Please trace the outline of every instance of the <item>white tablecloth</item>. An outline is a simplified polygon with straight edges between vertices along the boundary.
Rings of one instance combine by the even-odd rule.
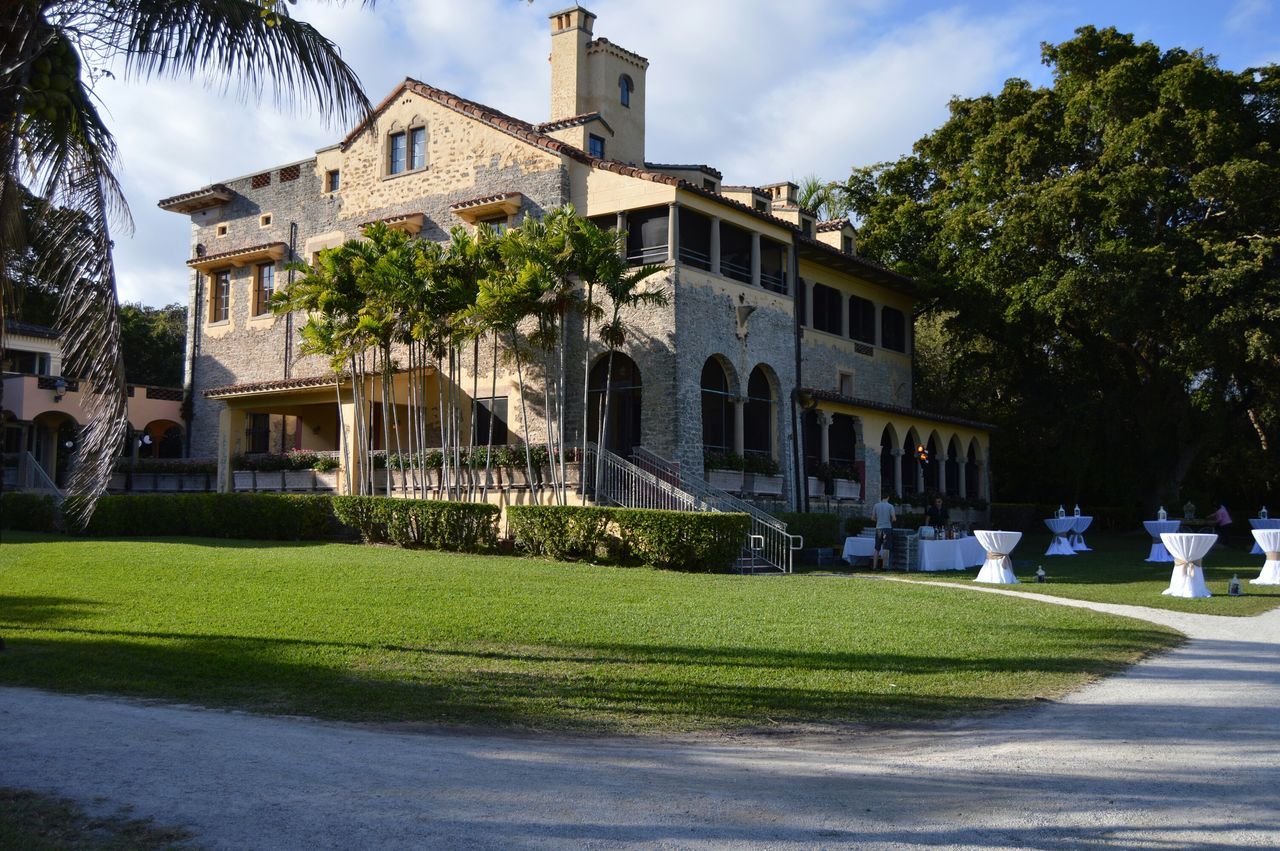
[[[1249,522],[1253,530],[1263,530],[1280,529],[1280,518],[1250,518]],[[1263,550],[1256,541],[1250,553],[1256,555],[1263,553]]]
[[[997,531],[974,530],[974,536],[984,550],[984,554],[1000,554],[999,558],[986,558],[980,571],[973,581],[994,584],[1018,584],[1013,572],[1011,561],[1008,557],[1020,540],[1022,533]]]
[[[1092,551],[1087,546],[1084,540],[1083,534],[1091,524],[1092,516],[1082,516],[1075,516],[1069,540],[1073,550],[1077,552],[1083,552]]]
[[[874,554],[874,536],[855,536],[846,538],[844,545],[842,558],[848,563],[857,558],[871,558]]]
[[[1166,533],[1176,533],[1181,524],[1176,520],[1152,520],[1143,522],[1144,527],[1153,540],[1149,556],[1145,561],[1159,563],[1170,562],[1174,560],[1162,541],[1161,536]]]
[[[1252,533],[1256,543],[1255,548],[1262,552],[1275,554],[1280,552],[1280,528],[1271,528],[1269,529],[1255,529]],[[1268,558],[1265,562],[1260,576],[1250,581],[1250,584],[1263,585],[1280,585],[1280,559]]]
[[[1046,525],[1055,536],[1045,554],[1047,556],[1074,555],[1075,551],[1069,542],[1067,537],[1075,525],[1075,517],[1069,516],[1067,517],[1057,517],[1049,518],[1044,521]]]
[[[986,550],[980,542],[973,536],[950,540],[930,540],[920,539],[919,544],[919,570],[924,571],[959,570],[984,564]]]
[[[1203,569],[1199,562],[1218,539],[1217,534],[1163,533],[1160,537],[1165,547],[1175,560],[1170,586],[1162,594],[1179,597],[1199,598],[1212,596],[1205,583]]]

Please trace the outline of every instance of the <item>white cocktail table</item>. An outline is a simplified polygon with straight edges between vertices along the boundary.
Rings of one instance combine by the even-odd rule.
[[[1069,542],[1075,552],[1086,552],[1091,551],[1084,541],[1083,534],[1089,527],[1093,518],[1090,516],[1079,515],[1074,517],[1071,533],[1069,537]]]
[[[992,584],[1019,584],[1013,572],[1009,556],[1020,540],[1022,533],[1000,531],[974,530],[973,535],[985,550],[986,559],[974,581]]]
[[[1249,522],[1253,530],[1263,530],[1280,529],[1280,518],[1250,518]],[[1263,550],[1256,541],[1250,553],[1256,555],[1263,553]]]
[[[1143,522],[1144,527],[1152,540],[1152,544],[1149,556],[1145,561],[1159,563],[1173,562],[1173,558],[1165,547],[1161,536],[1166,533],[1176,533],[1180,526],[1180,521],[1174,520],[1152,520]]]
[[[1259,577],[1249,581],[1252,585],[1280,585],[1280,529],[1271,529],[1255,529],[1252,533],[1256,543],[1255,548],[1266,554],[1266,560]]]
[[[1069,517],[1056,517],[1045,519],[1045,524],[1055,536],[1045,554],[1046,556],[1075,555],[1075,551],[1068,540],[1068,536],[1074,527],[1076,518],[1068,516]]]
[[[1170,533],[1162,533],[1161,538],[1164,546],[1172,556],[1175,564],[1171,578],[1170,587],[1161,593],[1165,595],[1188,598],[1206,598],[1212,596],[1206,585],[1201,560],[1219,538],[1216,534]]]

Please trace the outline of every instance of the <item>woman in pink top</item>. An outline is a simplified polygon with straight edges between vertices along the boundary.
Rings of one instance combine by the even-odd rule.
[[[1208,517],[1215,522],[1219,536],[1219,543],[1225,544],[1227,540],[1230,527],[1232,523],[1232,519],[1224,504],[1220,503],[1219,508]]]

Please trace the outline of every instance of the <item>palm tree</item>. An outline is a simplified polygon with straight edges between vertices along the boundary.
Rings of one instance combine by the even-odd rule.
[[[608,349],[603,409],[598,434],[598,445],[602,451],[606,448],[606,441],[610,410],[614,353],[624,345],[628,328],[622,317],[622,311],[645,305],[662,306],[667,304],[667,297],[664,289],[644,289],[640,287],[644,281],[667,268],[661,264],[651,264],[633,268],[622,266],[606,268],[607,277],[600,279],[600,284],[608,297],[611,305],[610,319],[600,327],[599,336]],[[600,480],[601,451],[597,456],[596,482]]]
[[[808,175],[800,181],[798,194],[800,205],[814,211],[821,221],[837,219],[848,215],[850,211],[849,203],[839,184],[833,181],[824,182],[815,175]]]
[[[258,94],[269,81],[280,101],[312,104],[337,122],[350,123],[365,117],[371,108],[355,73],[342,59],[336,46],[307,24],[292,17],[281,0],[8,0],[0,5],[0,151],[4,159],[0,190],[0,346],[12,283],[8,271],[26,243],[28,233],[46,225],[23,222],[21,198],[24,185],[55,207],[68,208],[84,216],[80,223],[56,225],[51,237],[58,247],[41,276],[72,281],[61,296],[60,319],[67,365],[81,381],[88,424],[82,437],[69,491],[78,498],[67,507],[72,522],[86,523],[105,487],[127,423],[110,225],[130,226],[127,204],[114,174],[116,143],[95,105],[91,78],[81,65],[84,58],[101,67],[120,59],[126,75],[133,78],[206,76],[211,81],[239,80],[248,92]]]

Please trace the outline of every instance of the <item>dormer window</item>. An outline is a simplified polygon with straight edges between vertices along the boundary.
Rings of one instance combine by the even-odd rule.
[[[619,78],[620,104],[624,107],[630,108],[631,93],[634,91],[634,84],[630,76],[626,74],[622,74]]]

